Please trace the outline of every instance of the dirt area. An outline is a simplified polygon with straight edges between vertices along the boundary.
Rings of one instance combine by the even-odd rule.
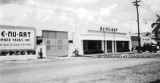
[[[0,79],[2,83],[14,83],[12,82],[19,83],[151,83],[157,80],[160,80],[160,53],[153,54],[149,53],[141,53],[143,54],[138,54],[138,56],[138,57],[131,57],[127,58],[125,54],[123,59],[123,57],[119,58],[111,58],[113,57],[107,58],[103,58],[83,57],[65,57],[40,59],[23,61],[9,61],[1,62],[0,65],[1,75],[1,79]],[[151,57],[141,58],[139,55],[142,56],[149,56]],[[12,78],[14,79],[8,79],[8,77]],[[160,82],[158,82],[156,83],[160,83]]]
[[[105,71],[107,72],[96,72],[94,73],[81,76],[78,76],[69,78],[61,79],[61,83],[62,81],[62,80],[68,83],[152,83],[150,82],[154,83],[158,83],[160,82],[155,82],[155,81],[160,79],[160,62],[152,62],[152,63],[136,66],[125,68],[113,70],[111,72]],[[60,83],[60,80],[59,81]]]

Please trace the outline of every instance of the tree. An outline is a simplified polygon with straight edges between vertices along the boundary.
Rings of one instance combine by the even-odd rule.
[[[152,28],[157,25],[160,24],[160,16],[158,15],[156,15],[158,18],[155,23],[152,23],[151,26]]]
[[[160,34],[159,32],[160,28],[160,16],[159,15],[155,15],[158,17],[156,21],[156,22],[151,24],[151,27],[155,29],[152,30],[152,33],[154,33],[157,41],[158,39],[158,34]]]

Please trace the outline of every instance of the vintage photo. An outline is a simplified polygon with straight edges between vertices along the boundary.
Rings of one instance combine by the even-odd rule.
[[[0,83],[160,83],[160,0],[0,0]]]

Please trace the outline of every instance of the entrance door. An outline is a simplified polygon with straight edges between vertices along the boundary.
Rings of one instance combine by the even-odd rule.
[[[107,52],[112,52],[112,41],[107,41]]]
[[[46,52],[48,57],[52,57],[61,56],[67,55],[68,51],[67,45],[68,43],[68,33],[66,32],[52,31],[44,31],[42,32],[43,38],[43,44],[47,45],[46,46]]]

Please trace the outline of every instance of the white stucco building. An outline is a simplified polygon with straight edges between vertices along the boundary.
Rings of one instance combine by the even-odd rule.
[[[79,51],[79,54],[83,55],[84,54],[88,54],[101,53],[105,51],[105,53],[116,52],[129,52],[131,49],[131,37],[129,33],[115,32],[110,32],[104,31],[106,32],[99,30],[94,30],[88,29],[81,28],[77,29],[74,33],[74,38],[73,42],[76,47],[76,49],[80,50]]]
[[[105,53],[120,52],[129,52],[131,49],[131,37],[129,33],[123,33],[118,31],[114,32],[110,31],[102,31],[98,28],[101,28],[96,26],[89,28],[86,26],[80,25],[82,26],[77,26],[74,28],[69,28],[63,27],[59,28],[55,27],[45,28],[41,28],[35,27],[36,35],[36,37],[40,37],[40,38],[42,41],[40,45],[41,45],[45,46],[45,49],[44,49],[47,56],[48,57],[68,56],[69,56],[69,53],[73,53],[68,51],[71,51],[70,47],[74,47],[72,49],[73,52],[76,48],[78,50],[80,55],[89,54]],[[14,52],[19,51],[19,53],[29,50],[27,49],[23,50],[13,50]],[[7,50],[6,53],[12,56],[13,54],[17,54],[15,53],[10,54],[10,50]],[[72,44],[68,42],[71,40],[73,41],[73,46],[68,46]],[[11,26],[9,25],[8,27],[14,28],[15,26]],[[21,28],[23,26],[17,26],[17,27]],[[109,27],[108,27],[108,29],[113,29]],[[35,42],[38,42],[36,41],[35,39]],[[37,47],[38,43],[36,45]],[[32,49],[35,50],[37,49]],[[22,30],[23,32],[23,29]]]

